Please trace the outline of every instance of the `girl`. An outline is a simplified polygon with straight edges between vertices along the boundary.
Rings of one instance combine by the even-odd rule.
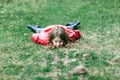
[[[74,41],[80,38],[80,36],[81,36],[79,31],[77,30],[73,30],[77,27],[76,26],[80,24],[80,22],[78,21],[76,22],[72,22],[65,25],[67,26],[59,25],[51,25],[45,28],[41,28],[38,26],[32,26],[30,25],[26,26],[30,29],[31,29],[32,32],[36,32],[31,36],[32,41],[38,44],[45,45],[46,47],[46,45],[51,49],[62,47],[64,47],[69,43]]]

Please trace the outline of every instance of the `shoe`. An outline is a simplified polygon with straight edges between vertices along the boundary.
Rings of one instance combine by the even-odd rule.
[[[29,30],[30,29],[32,32],[36,33],[38,29],[39,28],[41,27],[37,25],[35,26],[29,25],[27,26]]]
[[[77,22],[71,22],[65,25],[68,26],[74,26],[74,27],[80,24],[80,21],[75,21]]]

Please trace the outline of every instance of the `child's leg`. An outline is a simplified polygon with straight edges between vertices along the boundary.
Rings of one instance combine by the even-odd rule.
[[[36,33],[40,33],[44,28],[38,28],[36,31]]]
[[[30,30],[35,33],[39,33],[45,28],[40,28],[39,26],[35,26],[30,25],[26,26],[30,29],[32,29]]]
[[[73,30],[74,28],[75,30],[78,24],[79,26],[80,22],[81,21],[77,21],[75,22],[71,22],[65,25],[67,26]]]

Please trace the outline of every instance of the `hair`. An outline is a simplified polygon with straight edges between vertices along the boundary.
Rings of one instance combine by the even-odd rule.
[[[63,40],[63,46],[65,47],[70,41],[70,40],[64,29],[60,27],[56,27],[56,28],[52,30],[49,34],[49,39],[48,46],[50,49],[54,49],[56,47],[52,44],[54,43],[52,42],[54,38],[59,37]]]

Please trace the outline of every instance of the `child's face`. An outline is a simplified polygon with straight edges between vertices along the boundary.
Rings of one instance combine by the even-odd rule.
[[[53,45],[58,48],[62,46],[63,46],[63,40],[61,38],[57,37],[55,37],[52,42],[53,42]]]

